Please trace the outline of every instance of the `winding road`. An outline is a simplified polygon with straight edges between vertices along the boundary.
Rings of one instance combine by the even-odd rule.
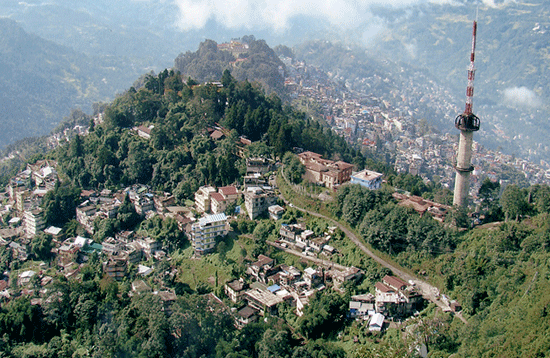
[[[340,228],[352,242],[375,261],[381,265],[391,270],[395,276],[399,277],[407,282],[412,282],[417,288],[424,298],[434,303],[444,311],[447,312],[451,312],[449,305],[445,302],[439,299],[439,289],[436,287],[414,276],[402,269],[402,268],[391,263],[378,256],[365,246],[354,233],[338,222],[324,215],[302,208],[296,206],[288,202],[281,194],[283,201],[288,205],[298,210],[313,216],[318,217],[331,222]],[[460,314],[454,314],[466,324],[469,322]],[[309,255],[307,259],[314,261]]]

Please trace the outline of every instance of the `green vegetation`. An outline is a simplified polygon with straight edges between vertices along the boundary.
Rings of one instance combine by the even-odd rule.
[[[220,80],[224,85],[228,84],[225,71],[229,69],[234,77],[239,81],[249,80],[260,83],[267,92],[276,92],[280,97],[285,97],[284,84],[284,76],[279,69],[285,66],[272,49],[268,46],[264,40],[257,40],[252,36],[246,36],[241,39],[242,43],[248,46],[246,50],[236,56],[229,50],[218,49],[217,43],[212,40],[207,40],[201,43],[197,51],[180,54],[175,60],[175,68],[183,74],[200,82]],[[236,62],[237,58],[241,61]]]
[[[274,157],[282,158],[286,151],[299,145],[329,157],[337,153],[350,162],[361,154],[347,146],[345,141],[317,123],[305,120],[301,114],[288,107],[284,107],[276,96],[267,96],[247,82],[237,82],[226,72],[224,78],[226,86],[219,88],[210,84],[198,86],[192,81],[182,82],[182,75],[172,71],[163,71],[157,76],[148,76],[143,87],[138,90],[132,88],[106,108],[104,124],[95,126],[89,135],[83,136],[76,135],[72,141],[56,150],[55,157],[73,185],[82,188],[117,188],[137,183],[152,185],[153,189],[172,192],[180,202],[191,197],[200,185],[208,184],[225,185],[236,182],[244,170],[244,160],[236,157],[238,137],[243,135],[258,143],[251,146],[250,151],[267,151]],[[144,125],[151,128],[151,138],[147,141],[128,128]],[[209,135],[208,129],[215,127],[217,122],[225,128],[223,138],[214,141]]]
[[[428,310],[422,314],[420,329],[417,334],[427,346],[431,356],[447,356],[454,353],[461,357],[484,356],[486,352],[499,356],[545,356],[550,346],[550,342],[547,338],[550,330],[545,318],[548,304],[549,270],[547,263],[550,256],[548,239],[549,235],[548,187],[538,185],[523,189],[513,185],[507,186],[498,201],[499,186],[486,180],[481,189],[482,212],[493,213],[492,218],[499,218],[504,212],[509,221],[461,232],[442,226],[427,215],[421,218],[417,213],[394,204],[391,200],[377,200],[379,195],[384,196],[384,189],[375,193],[363,190],[360,186],[347,186],[340,189],[333,204],[333,213],[343,218],[358,229],[364,239],[374,247],[389,254],[403,266],[432,280],[450,297],[461,303],[469,322],[466,326],[458,320],[446,315],[435,315]],[[384,356],[401,356],[409,343],[394,342],[390,336],[385,336],[379,344],[368,341],[356,351],[357,357],[370,357],[375,351],[386,352]],[[347,252],[346,245],[337,245]],[[386,351],[392,345],[392,351]]]
[[[370,245],[411,271],[437,284],[446,295],[461,302],[468,325],[430,305],[416,318],[384,333],[369,333],[362,323],[345,320],[350,293],[372,292],[372,284],[390,272],[364,256],[338,229],[333,236],[333,245],[340,251],[333,261],[365,270],[365,280],[356,287],[345,286],[345,294],[327,290],[313,295],[303,316],[297,319],[292,307],[281,303],[280,315],[236,331],[227,307],[206,293],[223,296],[222,283],[242,275],[247,261],[255,260],[258,254],[268,254],[279,262],[303,268],[308,263],[275,249],[266,242],[278,238],[279,224],[302,221],[318,235],[332,224],[288,207],[281,221],[236,219],[232,224],[233,233],[217,242],[217,252],[198,262],[174,219],[152,218],[141,222],[127,196],[116,218],[96,222],[95,238],[100,241],[119,230],[132,229],[162,242],[171,252],[171,260],[154,264],[154,273],[145,280],[152,290],[172,289],[179,295],[166,316],[166,304],[159,295],[130,293],[136,270],[119,283],[102,276],[100,257],[92,254],[74,281],[58,274],[41,305],[31,305],[31,298],[39,298],[38,290],[0,306],[0,354],[10,357],[134,356],[177,357],[337,357],[408,356],[420,342],[426,345],[431,356],[485,356],[488,351],[498,356],[544,356],[550,348],[547,317],[550,269],[550,189],[545,186],[521,187],[509,184],[500,195],[501,186],[486,180],[480,189],[481,211],[489,221],[508,219],[502,223],[493,223],[490,228],[469,229],[469,219],[459,212],[453,214],[456,222],[465,221],[463,232],[396,204],[391,195],[394,189],[388,186],[374,192],[357,185],[344,185],[326,203],[293,190],[291,185],[299,185],[303,167],[289,149],[297,147],[353,163],[360,169],[366,164],[388,174],[388,183],[415,194],[448,202],[450,193],[437,185],[425,185],[419,177],[393,173],[391,169],[364,157],[319,123],[305,118],[304,114],[284,105],[276,95],[267,96],[250,82],[237,82],[227,70],[222,73],[223,88],[212,84],[200,84],[173,71],[145,76],[141,87],[132,88],[105,107],[104,123],[93,124],[86,136],[75,135],[70,142],[45,155],[58,161],[65,182],[46,195],[43,207],[49,224],[64,225],[68,233],[79,231],[72,218],[81,189],[121,188],[137,183],[150,185],[154,190],[173,192],[180,204],[190,199],[200,184],[226,185],[237,182],[244,172],[245,161],[236,155],[240,135],[255,141],[244,149],[245,156],[262,154],[284,162],[285,170],[276,177],[283,196],[296,204],[344,222]],[[33,256],[50,264],[52,239],[40,234],[29,243]],[[0,269],[12,269],[12,278],[17,279],[17,271],[38,263],[33,262],[20,266],[4,248],[0,248]],[[138,136],[136,127],[151,129],[150,139]],[[215,140],[209,135],[216,126],[223,137]],[[83,121],[90,119],[75,113],[68,120]],[[30,284],[35,289],[40,285],[36,277]]]

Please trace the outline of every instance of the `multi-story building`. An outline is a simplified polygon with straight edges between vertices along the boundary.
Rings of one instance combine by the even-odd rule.
[[[278,198],[274,191],[269,187],[248,187],[244,193],[245,203],[245,207],[247,211],[249,218],[252,220],[259,216],[267,211],[268,207],[276,204]]]
[[[226,236],[228,231],[227,224],[227,216],[223,213],[210,215],[201,218],[191,226],[191,236],[192,244],[195,250],[195,254],[199,256],[213,252],[216,243],[215,239],[219,236]]]
[[[86,202],[76,208],[76,219],[85,229],[88,233],[93,234],[94,229],[93,224],[94,219],[97,211],[96,207],[93,205],[87,205],[90,203]]]
[[[211,206],[211,194],[216,192],[215,188],[211,186],[201,186],[195,194],[195,205],[198,212],[203,212],[205,213],[210,212]]]
[[[284,302],[283,298],[267,290],[263,290],[256,288],[254,288],[249,290],[244,293],[243,297],[248,303],[248,305],[257,310],[261,315],[265,315],[267,313],[271,315],[278,315],[277,305]]]
[[[212,213],[216,214],[220,213],[225,212],[226,209],[229,203],[228,202],[223,196],[220,192],[214,192],[210,194],[210,206]]]
[[[342,161],[334,161],[322,158],[322,155],[312,152],[307,151],[298,155],[300,161],[306,168],[306,172],[303,178],[309,181],[321,184],[328,188],[333,188],[350,180],[352,172],[353,165]]]
[[[248,287],[248,285],[242,278],[240,279],[236,279],[232,281],[226,283],[224,287],[224,290],[227,296],[235,303],[237,303],[240,299],[240,297]]]
[[[37,209],[25,211],[24,214],[24,223],[25,233],[27,237],[32,237],[36,235],[40,231],[44,229],[46,224],[44,218],[44,213],[42,209],[38,208]]]
[[[271,164],[269,160],[265,158],[258,157],[256,158],[247,158],[246,161],[246,168],[247,166],[246,172],[247,174],[256,173],[264,174],[270,171],[272,168]]]
[[[280,230],[280,234],[282,238],[286,240],[291,242],[295,242],[297,237],[300,236],[304,229],[302,225],[296,224],[292,224],[290,225],[286,224],[282,224]]]
[[[116,280],[122,280],[125,276],[127,264],[126,258],[116,256],[112,256],[108,261],[103,264],[103,267],[106,274]]]
[[[396,277],[392,276],[386,275],[381,282],[377,282],[375,285],[375,295],[376,311],[380,313],[389,313],[407,315],[413,312],[422,301],[422,296],[415,290],[413,286]]]
[[[138,245],[148,258],[152,256],[157,251],[161,250],[161,243],[154,239],[150,237],[145,237],[147,238],[139,239],[135,240]]]
[[[282,217],[284,213],[284,208],[279,205],[273,205],[268,207],[268,210],[270,218],[274,220],[280,220]]]
[[[134,200],[134,204],[137,215],[138,214],[142,216],[145,216],[147,212],[155,210],[155,205],[152,194],[151,196],[150,196],[146,194],[138,197]]]
[[[195,195],[195,203],[198,212],[211,212],[215,214],[224,212],[229,205],[237,202],[239,195],[238,189],[234,186],[230,186],[220,187],[217,192],[210,186],[200,188]]]

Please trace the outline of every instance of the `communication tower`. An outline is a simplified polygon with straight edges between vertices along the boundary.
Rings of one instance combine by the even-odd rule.
[[[460,206],[465,206],[467,202],[469,187],[469,177],[474,168],[471,164],[473,135],[473,132],[478,131],[480,127],[480,120],[472,111],[474,88],[475,68],[474,64],[475,56],[477,21],[473,21],[473,28],[472,48],[470,58],[470,65],[468,71],[468,82],[466,94],[466,105],[464,113],[457,116],[455,120],[455,127],[460,130],[460,136],[457,157],[456,168],[456,175],[453,202],[453,205]]]

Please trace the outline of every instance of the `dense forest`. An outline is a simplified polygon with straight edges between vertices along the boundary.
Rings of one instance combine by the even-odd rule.
[[[151,185],[155,190],[165,190],[174,193],[179,200],[189,199],[199,186],[206,184],[226,185],[235,182],[244,169],[243,162],[235,155],[240,135],[247,138],[253,143],[245,149],[251,155],[265,155],[280,159],[287,150],[297,146],[321,153],[327,157],[341,156],[344,160],[364,163],[363,155],[348,146],[345,141],[317,123],[309,120],[302,114],[285,105],[274,95],[268,96],[248,82],[236,82],[228,71],[224,72],[222,79],[223,89],[211,84],[199,85],[192,80],[183,83],[181,74],[171,71],[165,71],[156,76],[149,76],[140,90],[133,88],[118,98],[106,109],[104,121],[101,125],[92,125],[88,136],[78,136],[54,153],[64,171],[75,185],[84,188],[117,187],[138,183]],[[137,126],[151,127],[151,136],[149,140],[140,137],[128,129]],[[226,134],[219,140],[212,139],[209,134],[217,126]]]

